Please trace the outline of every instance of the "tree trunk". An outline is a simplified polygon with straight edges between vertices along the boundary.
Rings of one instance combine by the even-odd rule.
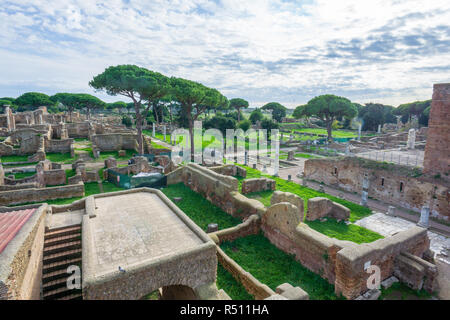
[[[328,138],[327,138],[329,142],[332,142],[332,125],[333,121],[331,118],[329,121],[328,119],[326,123],[327,125],[327,130]]]
[[[135,102],[135,110],[136,124],[138,143],[138,153],[140,154],[144,154],[143,138],[142,133],[142,127],[143,121],[140,111],[140,107],[139,103]]]
[[[240,121],[240,108],[236,108],[237,110],[237,114],[238,124]]]

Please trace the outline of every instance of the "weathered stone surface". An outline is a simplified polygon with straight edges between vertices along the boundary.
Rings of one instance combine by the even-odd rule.
[[[391,287],[394,283],[399,282],[398,278],[394,277],[396,276],[392,276],[388,278],[381,282],[381,287],[382,285],[383,289],[387,289]]]
[[[305,166],[304,170],[306,178],[349,191],[361,194],[365,175],[367,175],[370,182],[368,188],[368,196],[385,202],[394,205],[420,212],[423,205],[429,205],[431,215],[445,220],[450,220],[450,210],[448,210],[448,203],[449,185],[445,180],[424,174],[414,177],[410,167],[383,164],[375,161],[353,157],[344,157],[346,158],[313,159],[309,159],[305,162]],[[337,168],[337,175],[334,170],[329,168]]]
[[[427,137],[427,141],[425,149],[424,164],[424,172],[432,174],[440,174],[442,178],[450,181],[450,175],[444,175],[450,173],[450,83],[445,84],[435,84],[433,90],[432,104],[430,109],[428,130]]]
[[[306,215],[306,220],[312,221],[326,217],[333,218],[337,220],[347,220],[350,215],[350,210],[344,206],[338,203],[332,201],[326,198],[316,197],[317,198],[312,198],[308,200],[308,211]]]
[[[275,190],[276,186],[276,181],[271,179],[265,178],[254,178],[252,179],[245,179],[242,183],[242,193],[245,194],[249,193],[256,192],[271,190]]]

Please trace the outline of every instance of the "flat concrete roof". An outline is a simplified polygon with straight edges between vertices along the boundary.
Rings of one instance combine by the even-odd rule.
[[[88,260],[83,262],[83,273],[87,272],[84,276],[90,279],[108,278],[108,275],[117,274],[119,266],[125,270],[129,267],[135,265],[149,264],[171,256],[176,256],[182,253],[202,246],[210,240],[206,235],[202,235],[202,231],[191,221],[159,191],[154,190],[150,192],[145,190],[137,192],[120,192],[111,194],[107,196],[96,196],[92,199],[95,203],[95,216],[91,214],[87,224],[83,223],[83,252],[88,253],[82,257]],[[84,265],[88,265],[88,270],[85,270]]]

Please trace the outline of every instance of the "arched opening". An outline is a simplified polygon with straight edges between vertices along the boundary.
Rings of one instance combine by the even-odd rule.
[[[198,297],[194,290],[191,287],[183,285],[173,285],[169,286],[165,286],[158,289],[150,293],[145,295],[142,299],[147,300],[198,300]]]

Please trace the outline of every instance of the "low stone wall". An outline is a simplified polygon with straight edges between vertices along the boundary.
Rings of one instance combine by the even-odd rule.
[[[418,172],[417,177],[413,177],[411,167],[387,164],[370,160],[353,157],[347,157],[343,158],[315,159],[308,159],[305,163],[304,173],[307,179],[318,181],[344,190],[361,194],[363,187],[363,182],[366,175],[369,182],[368,192],[368,196],[388,203],[415,211],[420,212],[422,207],[427,204],[430,208],[430,213],[435,217],[450,221],[450,214],[448,198],[450,191],[448,182],[438,178]]]
[[[358,296],[363,292],[367,290],[367,280],[370,274],[365,271],[371,265],[379,266],[381,273],[381,280],[388,278],[394,274],[395,260],[402,253],[410,253],[416,256],[421,257],[425,251],[429,249],[429,241],[426,229],[419,227],[413,227],[411,229],[398,233],[393,236],[386,238],[367,244],[362,244],[351,247],[347,247],[337,252],[336,261],[336,273],[335,290],[337,294],[341,294],[350,299]]]
[[[258,234],[260,231],[261,218],[257,215],[251,215],[247,220],[237,226],[217,231],[209,234],[210,237],[218,244],[219,244],[225,241],[233,241],[240,238],[250,235]]]
[[[238,181],[236,178],[218,174],[206,168],[194,163],[190,163],[187,165],[179,168],[175,170],[167,175],[167,184],[169,185],[181,182],[194,191],[200,194],[209,201],[218,206],[228,213],[233,214],[235,210],[232,198],[231,193],[238,190]]]
[[[266,191],[270,190],[272,191],[276,189],[276,181],[271,179],[265,178],[255,178],[251,179],[247,179],[243,180],[242,185],[242,193],[245,194],[255,192]]]
[[[8,245],[0,255],[0,260],[2,263],[0,270],[0,300],[36,300],[40,299],[40,290],[42,279],[42,260],[45,225],[45,218],[48,206],[44,204],[39,206],[30,218]],[[9,208],[5,211],[18,210],[29,208],[29,206],[12,209]]]
[[[44,188],[34,188],[24,189],[12,191],[6,191],[0,192],[0,205],[10,205],[26,203],[33,202],[40,202],[50,200],[69,198],[76,197],[80,197],[84,196],[84,186],[83,182],[78,184]]]
[[[45,143],[45,152],[48,153],[70,153],[73,143],[73,139],[53,140],[47,140],[46,138]]]
[[[394,267],[394,275],[401,281],[405,283],[414,290],[419,290],[424,289],[429,292],[433,292],[436,287],[437,277],[437,267],[433,264],[409,253],[403,253],[395,258]]]
[[[66,174],[65,170],[61,169],[57,169],[55,170],[51,170],[43,171],[44,179],[45,186],[51,186],[62,185],[66,184]]]
[[[276,294],[272,289],[266,285],[262,283],[241,267],[233,260],[225,254],[221,248],[217,246],[217,254],[218,262],[240,283],[241,283],[249,294],[253,295],[256,300],[262,300]]]
[[[306,216],[307,221],[312,221],[327,217],[336,219],[337,221],[343,220],[347,220],[350,216],[350,209],[338,203],[332,201],[326,198],[320,197],[317,197],[308,199],[308,210]]]
[[[230,164],[225,165],[212,167],[208,168],[217,173],[228,176],[236,176],[243,177],[245,178],[247,174],[246,169],[236,165]]]
[[[91,138],[93,145],[93,149],[100,151],[100,152],[105,151],[133,150],[138,150],[137,135],[133,134],[111,133],[110,134],[106,134],[92,135]]]

